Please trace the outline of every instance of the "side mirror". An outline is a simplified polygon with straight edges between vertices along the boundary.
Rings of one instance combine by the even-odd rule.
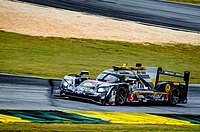
[[[83,74],[88,75],[89,75],[89,71],[81,71],[80,76],[85,75]]]

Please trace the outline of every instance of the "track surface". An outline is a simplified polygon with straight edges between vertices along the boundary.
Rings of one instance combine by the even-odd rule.
[[[143,104],[127,106],[102,106],[89,102],[73,100],[69,100],[68,98],[59,98],[55,97],[59,92],[58,88],[60,80],[52,80],[52,84],[51,86],[48,79],[32,78],[23,77],[17,76],[4,75],[0,74],[0,109],[17,109],[40,110],[65,110],[63,109],[72,110],[82,110],[105,111],[110,111],[133,112],[138,112],[157,113],[161,113],[196,114],[200,114],[200,101],[199,103],[200,97],[200,87],[189,87],[189,100],[188,104],[184,104],[175,106],[163,106]],[[52,95],[53,92],[53,97]]]
[[[28,2],[36,4],[64,9],[82,12],[99,15],[106,16],[118,19],[122,19],[140,22],[150,24],[179,29],[197,32],[200,32],[200,6],[193,5],[189,5],[177,3],[173,3],[164,1],[156,0],[17,0],[19,1]]]

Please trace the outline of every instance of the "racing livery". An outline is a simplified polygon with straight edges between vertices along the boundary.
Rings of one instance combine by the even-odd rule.
[[[79,98],[84,99],[91,100],[102,105],[123,105],[127,102],[163,102],[167,103],[171,105],[175,105],[178,103],[187,103],[187,97],[189,78],[190,72],[186,71],[182,74],[176,72],[166,71],[159,67],[143,67],[142,64],[136,64],[136,66],[127,66],[125,63],[121,66],[113,66],[113,68],[104,71],[97,76],[96,80],[92,80],[86,76],[82,76],[86,74],[90,75],[88,71],[83,71],[79,74],[74,74],[66,75],[63,79],[60,85],[60,95],[63,96]],[[175,82],[169,82],[171,81],[163,82],[159,81],[159,80],[161,74],[171,76],[178,77],[183,79],[185,83]]]

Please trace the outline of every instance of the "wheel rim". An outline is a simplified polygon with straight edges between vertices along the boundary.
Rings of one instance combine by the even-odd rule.
[[[178,89],[174,89],[172,92],[171,99],[171,103],[173,104],[177,104],[179,100],[179,90]]]
[[[119,89],[117,94],[116,97],[116,103],[121,104],[123,104],[126,100],[126,92],[125,87],[124,89],[123,87]]]

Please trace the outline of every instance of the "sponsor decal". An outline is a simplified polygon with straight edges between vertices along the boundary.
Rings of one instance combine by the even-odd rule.
[[[92,83],[84,83],[83,86],[88,87],[92,86]]]
[[[136,100],[136,95],[134,94],[129,94],[128,97],[128,101],[132,102],[132,101]]]
[[[170,90],[171,89],[170,84],[166,84],[165,89],[165,90],[168,94]]]

